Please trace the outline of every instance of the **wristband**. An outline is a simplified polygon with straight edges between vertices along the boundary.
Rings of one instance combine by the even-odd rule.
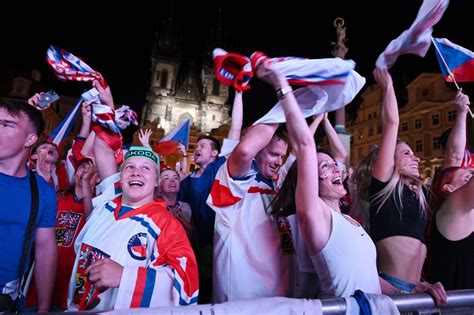
[[[286,97],[286,95],[292,92],[294,90],[290,87],[292,86],[287,86],[289,87],[278,88],[276,91],[276,95],[279,100],[280,100]]]

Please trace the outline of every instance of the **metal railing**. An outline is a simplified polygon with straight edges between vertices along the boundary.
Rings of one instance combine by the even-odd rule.
[[[424,293],[420,294],[411,294],[390,296],[394,302],[401,314],[452,314],[474,315],[474,290],[456,290],[447,292],[448,297],[446,306],[438,309],[430,295]],[[338,299],[322,300],[321,299],[324,315],[328,314],[345,314],[346,310],[346,301],[342,298],[336,298]]]
[[[447,305],[440,309],[434,303],[433,299],[427,294],[411,294],[390,296],[402,315],[426,315],[430,314],[463,315],[474,315],[474,289],[470,290],[464,290],[448,291]],[[209,315],[222,314],[269,314],[268,310],[264,307],[269,305],[262,302],[267,300],[271,302],[275,299],[279,299],[279,303],[286,302],[279,298],[276,297],[272,298],[263,298],[259,299],[260,304],[256,307],[254,306],[250,312],[234,306],[235,308],[229,307],[218,310],[218,304],[214,305],[209,304],[183,307],[166,307],[120,310],[105,312],[105,314],[121,315],[138,314],[142,315],[167,314]],[[346,300],[342,298],[321,300],[323,315],[333,315],[346,314]],[[291,307],[296,299],[292,299],[288,298],[288,305],[284,314],[301,314],[301,307]],[[71,312],[70,315],[99,314],[88,312]],[[220,305],[231,304],[235,302],[227,302]],[[318,306],[318,313],[322,309]],[[298,301],[303,303],[303,299]]]

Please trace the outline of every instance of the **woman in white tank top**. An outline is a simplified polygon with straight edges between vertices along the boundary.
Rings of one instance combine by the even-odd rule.
[[[298,166],[293,166],[290,172],[297,173],[297,178],[294,182],[284,186],[280,192],[289,196],[294,196],[294,204],[289,203],[284,206],[295,206],[299,225],[321,282],[322,297],[343,297],[352,295],[357,288],[367,293],[381,293],[376,267],[376,254],[374,244],[359,224],[350,218],[340,213],[339,199],[347,193],[342,184],[342,173],[334,159],[327,154],[323,153],[316,154],[316,148],[312,133],[309,128],[292,93],[286,93],[279,98],[285,112],[288,133],[293,153],[297,158]],[[257,68],[257,76],[272,85],[275,89],[290,89],[288,83],[281,73],[272,68],[270,64],[264,63]],[[293,187],[293,192],[286,191],[285,186]],[[286,176],[291,179],[296,176]]]

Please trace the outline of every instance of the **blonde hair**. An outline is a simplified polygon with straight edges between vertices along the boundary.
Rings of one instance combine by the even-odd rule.
[[[379,212],[383,204],[393,195],[394,201],[401,218],[403,208],[402,195],[404,186],[407,185],[415,194],[419,204],[420,214],[426,217],[428,209],[428,205],[427,198],[425,194],[426,186],[421,178],[404,172],[395,164],[392,176],[385,187],[375,195],[371,202],[369,200],[368,191],[372,177],[372,173],[373,165],[378,154],[379,146],[377,145],[372,148],[371,153],[360,162],[354,174],[354,180],[357,187],[357,191],[355,201],[358,205],[354,209],[362,214],[366,222],[368,228],[369,206],[373,203],[378,204],[377,213]],[[397,139],[397,145],[404,142]]]

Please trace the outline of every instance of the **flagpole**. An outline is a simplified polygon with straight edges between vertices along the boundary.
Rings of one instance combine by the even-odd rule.
[[[431,37],[431,39],[435,48],[447,71],[458,91],[460,88],[455,79],[455,78],[446,62],[435,41],[433,37]],[[468,109],[471,116],[472,117],[474,118],[474,115],[469,106],[468,105]]]
[[[432,43],[433,41],[434,46],[440,57],[449,75],[453,81],[458,91],[460,88],[457,83],[454,76],[451,71],[445,60],[438,47],[433,37],[431,37]]]

